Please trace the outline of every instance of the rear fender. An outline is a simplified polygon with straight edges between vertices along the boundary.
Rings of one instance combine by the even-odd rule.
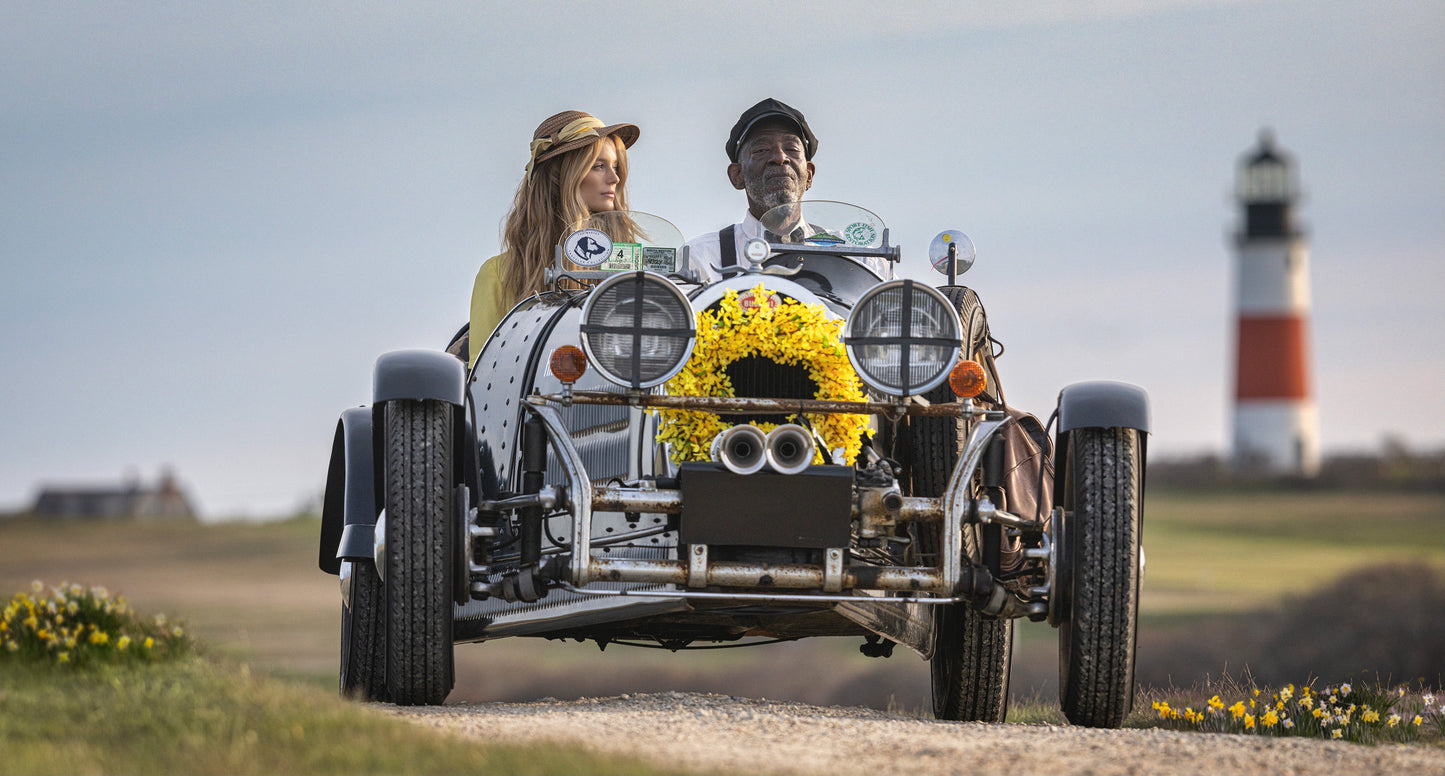
[[[319,567],[327,573],[338,575],[342,559],[371,558],[373,550],[373,530],[377,517],[372,430],[372,410],[363,407],[345,410],[338,423],[334,439],[323,504]]]

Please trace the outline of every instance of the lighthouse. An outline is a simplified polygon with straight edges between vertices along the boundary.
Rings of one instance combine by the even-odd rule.
[[[1271,131],[1261,131],[1257,147],[1243,155],[1237,174],[1236,196],[1242,210],[1242,224],[1236,236],[1235,310],[1236,320],[1235,401],[1233,419],[1233,463],[1237,469],[1277,475],[1315,476],[1319,468],[1318,416],[1311,391],[1308,344],[1309,291],[1307,250],[1303,234],[1295,223],[1295,208],[1299,199],[1297,173],[1291,156],[1276,146]]]

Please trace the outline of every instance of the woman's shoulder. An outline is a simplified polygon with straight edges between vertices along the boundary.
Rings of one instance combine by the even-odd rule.
[[[479,269],[476,277],[478,282],[484,279],[490,280],[495,279],[500,279],[504,273],[504,269],[507,259],[507,254],[503,252],[484,261]]]

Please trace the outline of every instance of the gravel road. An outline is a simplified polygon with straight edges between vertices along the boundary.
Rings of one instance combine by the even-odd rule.
[[[996,725],[938,722],[856,707],[827,707],[708,694],[668,692],[564,701],[468,704],[416,708],[380,707],[419,724],[485,740],[527,744],[558,742],[655,761],[666,769],[757,774],[1149,774],[1445,774],[1445,749],[1395,745],[1371,747],[1339,742],[1180,733],[1160,730],[1098,730],[1049,725]]]

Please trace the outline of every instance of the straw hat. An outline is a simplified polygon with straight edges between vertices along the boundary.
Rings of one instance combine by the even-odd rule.
[[[614,134],[622,141],[625,147],[631,147],[639,137],[640,131],[636,125],[627,123],[607,125],[589,114],[581,111],[563,111],[544,120],[535,130],[531,147],[531,160],[527,166],[528,170],[537,163]]]

